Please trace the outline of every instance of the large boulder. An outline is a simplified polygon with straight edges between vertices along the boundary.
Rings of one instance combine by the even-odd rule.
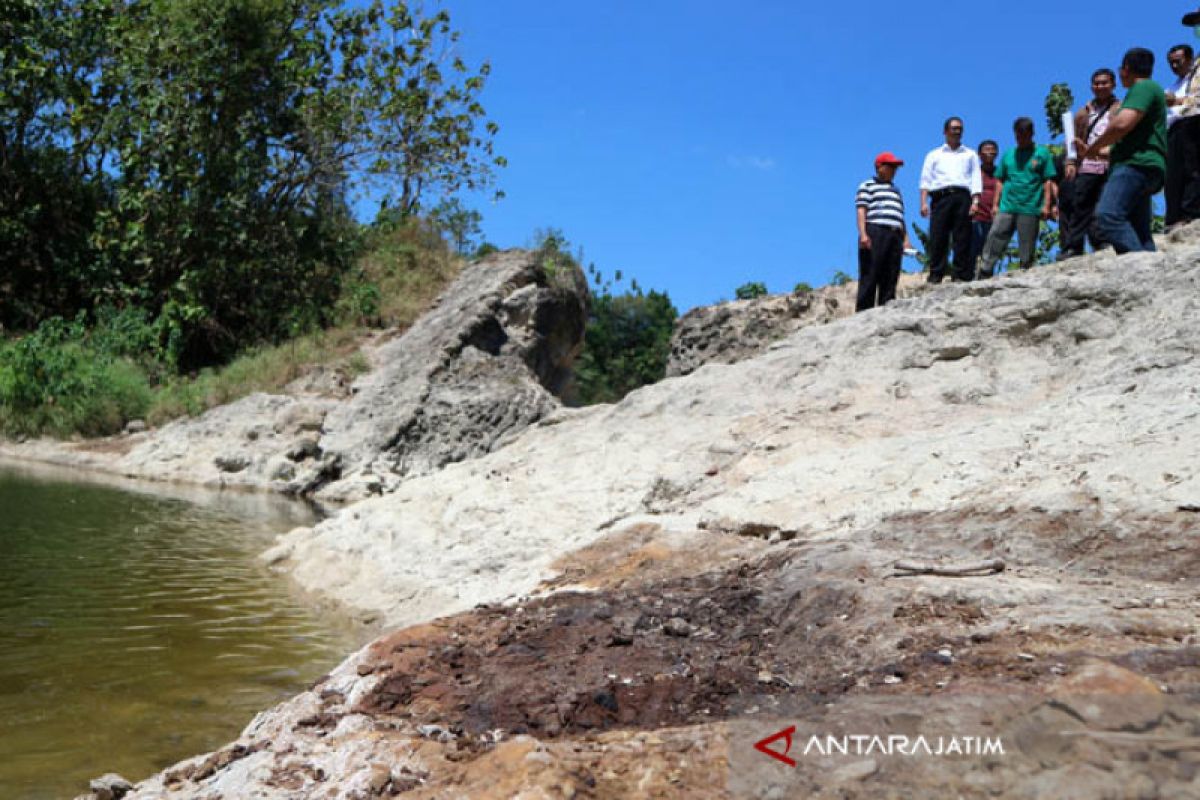
[[[560,405],[555,395],[564,385],[583,342],[587,311],[587,281],[578,267],[555,264],[550,270],[532,252],[513,250],[491,256],[469,267],[410,330],[379,348],[374,355],[375,368],[352,386],[353,398],[331,410],[324,422],[320,446],[325,456],[336,460],[341,478],[318,493],[325,501],[346,501],[392,489],[406,476],[427,474],[447,464],[487,453],[508,437],[548,414]]]

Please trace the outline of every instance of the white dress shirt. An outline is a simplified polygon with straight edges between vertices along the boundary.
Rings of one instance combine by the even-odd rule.
[[[1191,72],[1189,74],[1179,78],[1170,88],[1168,91],[1177,98],[1182,98],[1187,96]],[[1179,105],[1167,106],[1167,123],[1169,128],[1175,124],[1182,116],[1181,111],[1184,109]]]
[[[982,194],[982,175],[978,156],[972,149],[960,145],[956,150],[944,144],[929,153],[925,158],[919,188],[931,192],[954,187],[966,189],[973,195]]]

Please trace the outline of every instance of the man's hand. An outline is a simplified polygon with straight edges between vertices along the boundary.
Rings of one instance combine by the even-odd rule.
[[[920,207],[920,213],[922,217],[928,218],[930,214],[929,204],[923,201]]]
[[[1051,207],[1047,205],[1044,205],[1041,212],[1041,220],[1049,220],[1053,218],[1053,213]]]
[[[1076,145],[1076,149],[1080,159],[1087,159],[1092,158],[1095,154],[1091,145],[1088,144],[1084,139],[1076,138],[1075,143]]]
[[[866,233],[860,233],[859,240],[859,245],[860,249],[871,249],[871,241],[869,237]]]
[[[1075,179],[1077,175],[1077,166],[1074,164],[1067,164],[1065,167],[1065,181],[1071,181]]]

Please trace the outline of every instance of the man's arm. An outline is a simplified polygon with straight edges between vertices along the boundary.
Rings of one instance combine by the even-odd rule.
[[[928,153],[924,161],[920,181],[920,213],[922,217],[928,217],[930,213],[929,200],[929,192],[932,186],[933,174],[933,164],[936,151]]]
[[[1002,179],[997,178],[994,198],[993,203],[993,218],[1000,213],[1000,206],[1005,183]]]
[[[1052,215],[1052,207],[1057,203],[1058,195],[1058,186],[1050,179],[1046,179],[1043,186],[1044,199],[1041,217],[1044,221],[1050,219]]]
[[[871,241],[867,233],[866,226],[867,207],[860,205],[857,208],[857,224],[859,236],[859,247],[862,249],[871,249]]]
[[[982,172],[980,162],[978,155],[973,153],[970,160],[970,168],[971,172],[970,185],[970,192],[972,197],[971,208],[972,215],[977,211],[982,191]]]
[[[1077,174],[1077,167],[1078,161],[1082,159],[1082,154],[1077,147],[1076,158],[1065,160],[1064,178],[1068,181],[1074,180]],[[1087,130],[1088,118],[1088,109],[1090,104],[1086,104],[1080,110],[1076,112],[1074,119],[1074,128],[1076,132]]]
[[[1087,158],[1099,157],[1101,150],[1121,140],[1139,124],[1145,115],[1145,111],[1128,108],[1122,108],[1111,120],[1105,132],[1090,145],[1077,138],[1076,145],[1082,157]]]

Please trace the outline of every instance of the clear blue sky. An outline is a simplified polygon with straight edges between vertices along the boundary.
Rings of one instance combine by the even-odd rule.
[[[499,176],[508,197],[497,204],[468,199],[484,215],[485,238],[503,247],[529,244],[536,228],[557,227],[606,275],[619,269],[645,287],[666,290],[680,311],[732,297],[735,286],[762,280],[772,292],[790,291],[799,280],[822,286],[837,269],[857,274],[853,200],[856,185],[871,174],[874,154],[888,148],[908,162],[898,176],[911,221],[917,218],[919,166],[926,152],[941,143],[942,121],[953,113],[965,118],[967,144],[994,137],[1006,148],[1012,143],[1011,122],[1019,114],[1034,117],[1040,143],[1047,140],[1042,102],[1051,83],[1067,81],[1080,104],[1090,97],[1089,77],[1094,67],[1116,67],[1128,46],[1146,46],[1156,53],[1155,79],[1167,86],[1173,81],[1164,54],[1176,42],[1200,44],[1179,18],[1197,3],[1009,0],[998,12],[992,3],[907,2],[807,3],[794,0],[639,0],[581,3],[544,0],[443,0],[462,36],[460,51],[469,61],[491,60],[493,72],[482,99],[489,116],[502,126],[496,146],[511,164]]]

